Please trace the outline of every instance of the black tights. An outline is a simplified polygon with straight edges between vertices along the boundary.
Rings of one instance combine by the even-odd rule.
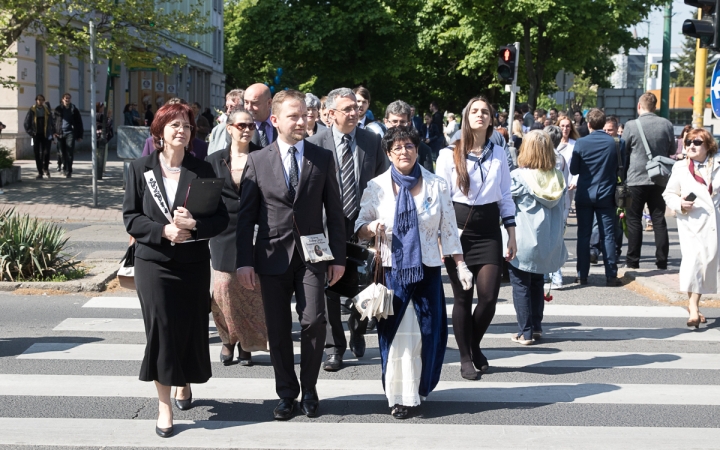
[[[474,276],[478,302],[473,314],[472,310],[473,296],[473,289],[464,290],[458,278],[456,266],[453,258],[445,258],[445,264],[454,294],[454,304],[452,314],[452,320],[455,336],[460,354],[461,363],[467,363],[472,361],[474,352],[479,355],[480,343],[490,324],[495,314],[501,281],[502,267],[493,264],[475,265],[467,266]]]

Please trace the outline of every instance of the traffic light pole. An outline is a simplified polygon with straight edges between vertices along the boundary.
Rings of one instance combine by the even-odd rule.
[[[512,131],[512,126],[514,119],[515,106],[517,89],[517,78],[519,59],[519,42],[515,42],[514,45],[516,49],[515,56],[515,61],[514,74],[511,89],[510,102],[508,116],[509,117],[510,131]]]
[[[693,129],[703,128],[704,124],[704,115],[706,92],[706,72],[708,53],[708,49],[701,48],[699,38],[696,44],[696,52],[695,75],[694,85],[693,108]],[[702,19],[702,10],[698,8],[698,19]]]

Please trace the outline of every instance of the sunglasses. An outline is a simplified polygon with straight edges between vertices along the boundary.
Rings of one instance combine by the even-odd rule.
[[[699,139],[695,139],[693,140],[685,140],[684,143],[686,147],[689,147],[691,144],[697,147],[701,147],[704,142],[703,140]]]
[[[243,131],[247,129],[251,130],[255,130],[256,129],[256,125],[253,121],[249,123],[240,123],[230,124],[230,126],[232,126],[241,131]]]

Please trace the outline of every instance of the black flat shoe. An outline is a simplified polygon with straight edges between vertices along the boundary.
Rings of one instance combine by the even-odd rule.
[[[188,399],[181,400],[181,399],[174,398],[175,405],[176,405],[179,410],[185,411],[191,409],[192,409],[192,391]],[[177,391],[176,394],[177,396]]]
[[[472,359],[474,367],[481,372],[486,372],[489,368],[489,361],[479,349],[473,351]]]
[[[159,428],[156,424],[156,430],[155,430],[157,435],[162,438],[167,438],[171,437],[174,433],[174,427],[172,426],[168,428]]]
[[[323,369],[327,371],[335,371],[339,370],[342,366],[342,356],[336,354],[328,355],[323,365]]]
[[[474,367],[472,362],[461,363],[461,374],[462,378],[469,380],[477,380],[478,376],[477,372]]]
[[[227,355],[223,354],[221,349],[220,357],[220,361],[223,365],[227,366],[232,364],[234,357],[234,353],[235,345],[233,344],[223,344],[224,348],[229,350],[231,354]]]
[[[409,414],[409,408],[401,405],[396,405],[392,408],[391,413],[391,415],[396,419],[398,419],[402,420],[407,418]]]
[[[276,407],[273,412],[274,418],[276,420],[289,420],[292,416],[295,400],[294,398],[282,398],[279,403]]]
[[[300,405],[300,411],[308,417],[311,418],[317,417],[317,412],[319,405],[319,399],[316,391],[313,387],[313,389],[304,389],[302,395]]]
[[[247,367],[252,366],[251,352],[247,352],[241,349],[239,351],[239,356],[238,361],[239,365]]]

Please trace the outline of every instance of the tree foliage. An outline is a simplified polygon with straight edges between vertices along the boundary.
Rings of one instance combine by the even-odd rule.
[[[170,0],[159,2],[152,0],[0,0],[0,61],[14,56],[11,52],[12,45],[23,35],[35,37],[44,41],[48,54],[74,56],[85,59],[89,53],[89,20],[94,20],[97,32],[96,53],[98,59],[114,58],[123,61],[129,61],[140,52],[147,52],[154,57],[154,64],[168,71],[173,65],[185,63],[185,56],[169,53],[170,38],[197,47],[197,37],[210,31],[203,16],[201,0],[193,0],[190,12],[186,13],[182,8],[183,0]]]
[[[290,87],[312,90],[319,96],[338,86],[368,85],[374,98],[386,102],[399,98],[424,105],[430,100],[441,100],[440,108],[459,111],[471,96],[481,93],[489,96],[491,101],[506,104],[507,96],[496,74],[499,45],[521,42],[519,85],[534,108],[540,94],[552,92],[556,71],[563,69],[586,76],[592,84],[605,86],[614,66],[610,58],[611,54],[643,45],[646,40],[633,37],[629,27],[643,20],[653,7],[663,4],[666,0],[516,0],[510,2],[483,0],[368,0],[361,2],[350,0],[230,0],[226,9],[226,70],[229,86],[244,87],[255,82],[272,82],[275,68],[282,67],[286,73],[279,88]]]

